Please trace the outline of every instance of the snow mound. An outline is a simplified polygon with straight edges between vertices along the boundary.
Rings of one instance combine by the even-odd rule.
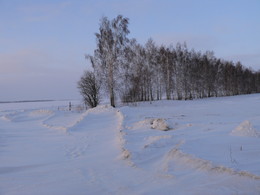
[[[131,153],[129,152],[130,151],[124,148],[123,149],[121,155],[121,159],[125,160],[126,159],[130,158],[131,157]]]
[[[259,133],[254,129],[250,121],[246,120],[244,121],[234,129],[231,133],[231,135],[235,136],[239,136],[254,137],[259,137]]]
[[[134,124],[131,129],[136,130],[137,129],[146,128],[150,128],[150,127],[152,123],[152,119],[146,119],[135,123]]]
[[[137,130],[135,129],[148,128],[159,130],[166,131],[172,129],[170,124],[166,119],[160,118],[149,118],[138,122],[133,125],[132,129]]]
[[[152,121],[151,128],[154,129],[165,131],[170,130],[170,126],[168,122],[167,121],[167,120],[160,118],[156,118],[158,119],[155,119]]]

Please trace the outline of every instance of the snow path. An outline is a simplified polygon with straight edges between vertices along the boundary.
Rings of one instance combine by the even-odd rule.
[[[3,146],[0,151],[0,194],[6,195],[55,194],[60,194],[64,195],[68,194],[142,194],[148,191],[156,192],[150,184],[157,183],[156,187],[162,187],[164,180],[151,175],[147,172],[142,171],[128,165],[127,161],[122,161],[121,156],[120,127],[121,119],[115,109],[108,108],[108,109],[95,109],[80,117],[80,121],[66,131],[55,128],[47,128],[41,124],[49,118],[55,118],[55,115],[41,117],[36,119],[29,117],[29,111],[18,112],[12,116],[14,120],[8,121],[1,121],[1,138]]]
[[[211,194],[259,194],[260,190],[259,169],[259,137],[253,136],[236,136],[230,135],[233,130],[249,129],[259,132],[260,128],[260,116],[259,109],[255,109],[260,103],[260,95],[248,96],[182,102],[176,101],[147,103],[136,107],[122,107],[117,110],[108,106],[100,106],[83,113],[60,110],[56,108],[8,110],[0,109],[0,195],[44,195],[53,194],[57,195],[86,194]],[[168,131],[162,131],[151,128],[150,119],[164,118],[174,130]],[[237,110],[243,110],[239,115]]]
[[[68,144],[68,156],[73,159],[79,159],[78,163],[80,164],[84,161],[84,166],[80,166],[79,170],[81,175],[85,178],[86,191],[82,194],[144,194],[150,192],[156,193],[156,188],[166,185],[163,182],[168,183],[168,178],[165,179],[157,175],[153,175],[147,172],[128,165],[130,164],[126,161],[122,160],[122,154],[123,150],[122,145],[122,136],[120,130],[121,128],[122,118],[119,112],[112,108],[99,110],[98,108],[88,114],[84,120],[68,130],[69,134],[74,137],[77,144],[72,144],[71,148]],[[155,188],[150,185],[154,183],[155,184]]]

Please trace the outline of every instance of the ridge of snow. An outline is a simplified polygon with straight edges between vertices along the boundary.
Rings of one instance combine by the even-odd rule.
[[[260,135],[252,125],[250,121],[248,120],[243,121],[241,124],[239,124],[233,131],[232,129],[231,135],[236,136],[241,136],[256,137],[260,137]]]
[[[248,95],[248,96],[217,98],[189,101],[161,101],[138,103],[138,106],[129,106],[114,108],[107,105],[102,105],[84,112],[74,110],[68,111],[68,102],[54,103],[60,107],[44,106],[40,104],[33,104],[35,107],[25,108],[31,104],[21,105],[17,108],[13,105],[0,110],[0,193],[4,195],[59,194],[178,194],[225,194],[260,194],[260,188],[260,156],[258,132],[260,125],[259,99],[260,94]],[[163,119],[175,131],[158,131],[151,128],[155,119]],[[242,136],[234,137],[234,133],[242,131]]]

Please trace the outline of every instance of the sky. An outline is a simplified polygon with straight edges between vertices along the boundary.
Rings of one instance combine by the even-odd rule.
[[[240,61],[245,67],[249,67],[256,71],[260,70],[260,0],[254,0],[126,0],[0,0],[0,101],[48,99],[58,100],[63,99],[81,99],[77,85],[77,83],[85,70],[90,69],[90,64],[85,58],[85,54],[92,54],[96,46],[95,32],[98,32],[100,17],[105,16],[112,20],[119,14],[129,18],[129,38],[136,38],[138,42],[144,44],[150,37],[159,45],[167,45],[186,42],[188,48],[197,51],[213,51],[216,57],[236,62]]]

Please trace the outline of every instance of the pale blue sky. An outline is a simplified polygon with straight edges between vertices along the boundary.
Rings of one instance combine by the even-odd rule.
[[[92,54],[95,47],[95,38],[94,33],[98,31],[99,19],[103,16],[107,16],[111,19],[121,14],[130,19],[130,38],[136,38],[140,43],[145,43],[148,38],[153,38],[158,45],[163,44],[168,45],[186,41],[188,48],[203,51],[209,50],[214,51],[216,57],[235,61],[241,61],[244,66],[251,67],[255,70],[260,70],[260,0],[254,0],[84,0],[0,0],[0,101],[9,100],[34,99],[49,99],[80,98],[76,84],[84,70],[88,68],[89,64],[84,58],[84,54]]]

